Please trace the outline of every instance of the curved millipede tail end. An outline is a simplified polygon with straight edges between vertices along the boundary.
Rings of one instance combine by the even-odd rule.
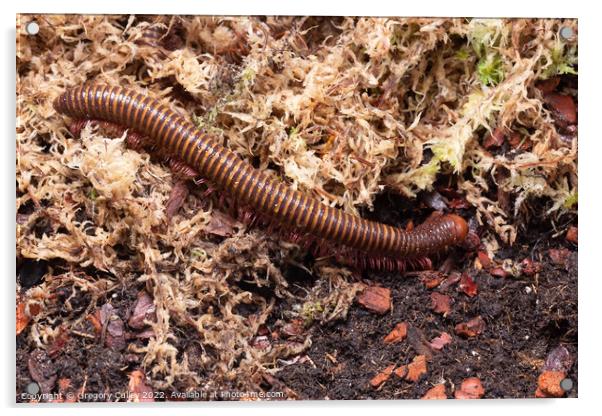
[[[64,97],[64,93],[59,95],[53,100],[53,106],[54,110],[58,112],[58,113],[62,113],[61,99]]]

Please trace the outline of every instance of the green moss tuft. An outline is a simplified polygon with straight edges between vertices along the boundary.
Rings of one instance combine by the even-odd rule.
[[[503,64],[500,56],[496,53],[491,53],[479,60],[477,64],[477,73],[482,84],[488,86],[494,86],[500,83],[504,78]]]

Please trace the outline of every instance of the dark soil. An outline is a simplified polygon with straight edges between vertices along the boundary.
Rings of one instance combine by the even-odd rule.
[[[577,248],[560,237],[554,240],[536,230],[524,234],[534,236],[532,240],[508,249],[500,250],[496,259],[510,258],[516,262],[528,257],[542,263],[542,271],[534,277],[494,277],[484,270],[476,271],[473,266],[474,255],[458,255],[456,271],[466,271],[478,284],[478,294],[471,298],[461,291],[457,283],[428,290],[417,277],[380,273],[364,273],[366,284],[383,286],[391,290],[392,310],[383,316],[371,312],[356,303],[350,308],[347,320],[323,324],[315,323],[309,331],[313,344],[306,354],[310,359],[285,367],[275,377],[300,399],[418,399],[435,384],[445,383],[448,397],[453,397],[453,391],[466,377],[477,377],[482,381],[486,398],[511,398],[534,397],[538,377],[548,354],[559,345],[566,346],[574,363],[567,376],[574,381],[574,388],[567,393],[568,397],[577,397]],[[73,386],[85,386],[90,395],[79,401],[107,401],[103,393],[128,393],[128,372],[141,367],[141,355],[104,347],[93,336],[94,330],[86,320],[65,341],[56,357],[35,348],[27,339],[28,329],[17,337],[17,401],[24,401],[21,395],[33,381],[43,386],[45,380],[50,380],[51,392],[56,392],[60,378],[70,379]],[[417,354],[432,353],[427,364],[428,371],[417,383],[411,383],[393,376],[379,389],[372,388],[368,382],[387,366],[409,364]],[[141,288],[133,286],[111,297],[111,303],[127,323],[129,310]],[[481,315],[485,322],[485,331],[469,339],[455,333],[455,325]],[[434,290],[451,296],[451,312],[445,317],[431,309],[431,294]],[[408,337],[400,343],[385,346],[383,339],[397,324],[404,321],[409,325]],[[452,343],[437,352],[424,345],[445,331],[454,337]],[[556,265],[549,256],[549,248],[569,248],[570,254],[564,265]],[[86,293],[77,293],[69,300],[79,314],[89,305],[90,299]],[[179,349],[191,352],[185,334],[181,334]],[[284,302],[276,305],[276,310],[290,309],[290,305]],[[32,366],[45,376],[34,380]],[[297,284],[310,287],[313,283],[309,280]],[[96,306],[100,307],[107,299],[99,299]],[[183,391],[187,386],[173,386]],[[135,340],[141,346],[146,340]],[[27,278],[21,270],[20,279]]]
[[[393,309],[384,316],[377,315],[356,304],[350,310],[348,320],[316,328],[312,336],[313,344],[308,354],[310,361],[285,368],[277,376],[303,399],[418,399],[435,385],[445,381],[448,398],[455,387],[468,377],[478,377],[482,382],[485,392],[484,398],[515,398],[534,397],[538,377],[548,353],[560,345],[566,346],[574,363],[567,376],[574,381],[574,388],[567,393],[567,397],[577,397],[577,250],[573,246],[565,267],[554,265],[547,254],[549,248],[569,245],[562,241],[550,241],[546,243],[539,243],[532,254],[529,244],[512,250],[506,255],[516,261],[532,255],[542,262],[543,269],[536,278],[497,278],[484,271],[466,270],[474,279],[478,286],[478,294],[472,298],[459,291],[456,284],[445,290],[438,288],[429,290],[415,278],[392,275],[370,275],[373,283],[391,289]],[[440,351],[434,351],[427,365],[428,373],[417,382],[412,384],[393,375],[379,390],[369,386],[370,379],[391,364],[403,365],[411,362],[415,355],[423,353],[420,338],[428,342],[445,330],[454,340]],[[486,323],[485,331],[473,338],[463,338],[454,332],[455,325],[480,315]],[[382,339],[402,320],[417,330],[399,344],[385,345]],[[448,294],[452,299],[451,313],[445,317],[432,311],[430,296],[432,290]]]

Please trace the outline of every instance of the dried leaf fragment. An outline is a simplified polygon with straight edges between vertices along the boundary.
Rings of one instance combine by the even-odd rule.
[[[167,202],[165,206],[165,214],[168,220],[170,220],[177,213],[184,203],[186,199],[189,194],[189,189],[185,181],[180,180],[174,183],[172,188]]]
[[[236,226],[239,224],[237,220],[215,209],[212,213],[211,218],[209,222],[205,227],[205,232],[219,236],[224,237],[230,237],[234,234]]]

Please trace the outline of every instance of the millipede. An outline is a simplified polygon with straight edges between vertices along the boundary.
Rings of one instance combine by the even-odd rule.
[[[357,262],[368,267],[390,270],[403,269],[408,262],[441,252],[463,242],[468,232],[468,225],[462,217],[454,214],[434,215],[410,231],[359,217],[329,206],[299,191],[291,189],[281,182],[256,169],[233,152],[220,144],[215,137],[197,128],[192,122],[152,97],[119,87],[89,83],[69,90],[58,96],[53,103],[56,111],[70,117],[76,121],[87,120],[114,123],[150,141],[154,148],[188,166],[239,203],[245,204],[285,228],[292,228],[295,232],[304,233],[321,241],[336,243],[348,257],[354,257],[353,250],[357,255]]]

